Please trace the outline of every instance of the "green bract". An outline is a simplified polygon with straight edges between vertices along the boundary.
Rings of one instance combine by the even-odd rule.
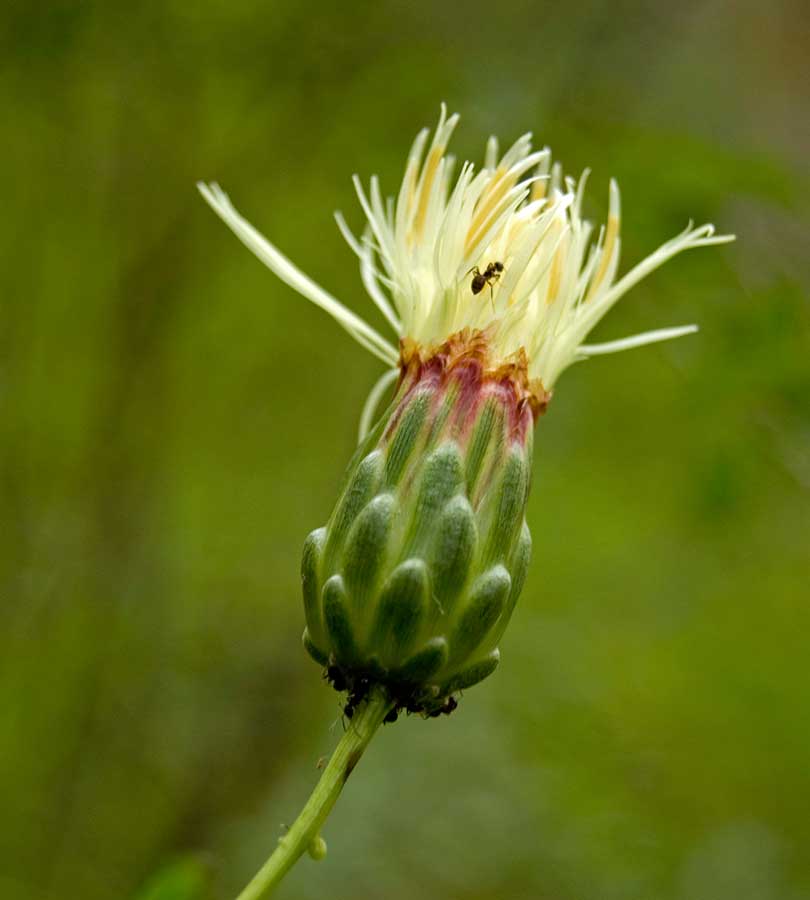
[[[485,678],[499,664],[498,644],[522,587],[530,558],[531,539],[524,515],[529,488],[533,415],[529,404],[509,376],[487,374],[480,359],[463,357],[454,361],[439,353],[427,363],[419,362],[406,370],[394,401],[352,460],[342,492],[327,525],[309,534],[303,551],[302,576],[307,625],[303,641],[311,656],[326,668],[335,686],[355,693],[372,684],[384,685],[399,707],[430,714],[453,709],[452,694]]]

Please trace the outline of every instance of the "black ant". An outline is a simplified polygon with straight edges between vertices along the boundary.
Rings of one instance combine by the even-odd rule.
[[[473,295],[477,295],[488,285],[490,289],[492,300],[493,289],[493,285],[500,277],[504,270],[503,262],[498,261],[488,263],[483,273],[480,270],[478,266],[472,267],[466,274],[473,273],[473,278],[471,284],[471,290]]]

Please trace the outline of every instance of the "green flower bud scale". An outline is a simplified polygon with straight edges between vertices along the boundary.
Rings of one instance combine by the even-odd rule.
[[[416,348],[403,343],[402,372],[394,400],[353,457],[341,494],[327,525],[311,533],[304,546],[302,576],[307,626],[302,640],[311,656],[324,667],[335,688],[349,691],[348,713],[373,685],[383,685],[400,709],[434,715],[455,709],[455,694],[488,676],[499,663],[498,645],[524,583],[532,544],[524,514],[530,483],[533,422],[541,406],[527,385],[521,361],[488,369],[486,336],[477,333],[457,335],[424,361]]]

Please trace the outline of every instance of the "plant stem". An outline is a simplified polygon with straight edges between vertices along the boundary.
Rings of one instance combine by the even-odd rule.
[[[320,829],[334,805],[346,781],[393,704],[384,692],[376,691],[362,704],[358,706],[309,799],[296,820],[279,842],[276,848],[257,874],[238,896],[237,900],[262,900],[270,895],[286,873],[318,837]]]

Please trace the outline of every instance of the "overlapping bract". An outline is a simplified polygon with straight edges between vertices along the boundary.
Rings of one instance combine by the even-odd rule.
[[[427,713],[441,708],[449,696],[487,676],[498,665],[498,643],[521,590],[529,561],[531,542],[524,515],[529,488],[533,416],[527,403],[517,399],[512,384],[484,377],[476,362],[449,369],[441,358],[404,380],[396,399],[350,465],[349,476],[328,525],[312,533],[306,541],[302,568],[307,626],[303,641],[312,656],[324,666],[337,667],[347,684],[362,678],[385,685],[400,706]]]

